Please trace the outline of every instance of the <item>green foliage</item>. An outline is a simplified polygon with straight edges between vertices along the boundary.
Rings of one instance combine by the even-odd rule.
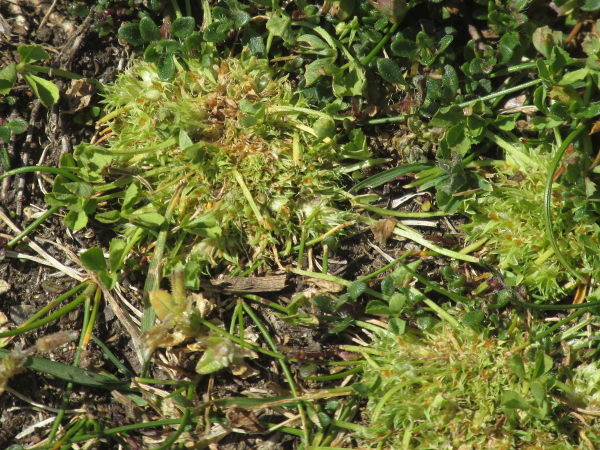
[[[22,45],[17,48],[20,58],[20,64],[10,64],[0,71],[0,94],[5,95],[9,93],[17,79],[17,72],[20,72],[28,86],[44,106],[49,107],[58,101],[59,97],[59,92],[57,87],[51,82],[32,74],[45,68],[41,68],[32,64],[39,61],[50,58],[50,56],[41,46],[31,45]],[[4,139],[6,143],[9,140]]]
[[[529,152],[530,165],[511,158],[507,159],[490,192],[474,196],[466,202],[465,209],[472,221],[462,227],[470,243],[482,237],[489,237],[486,246],[489,252],[497,256],[499,267],[506,269],[511,285],[523,284],[547,298],[554,298],[562,292],[562,287],[573,278],[558,261],[551,246],[544,224],[544,188],[548,173],[548,165],[552,155],[547,148],[539,147]],[[600,262],[597,257],[597,243],[600,236],[597,186],[598,179],[595,172],[589,172],[590,156],[577,150],[565,162],[562,182],[554,184],[552,194],[552,211],[555,229],[559,230],[559,247],[564,257],[573,265],[594,277],[599,276]]]
[[[510,350],[520,345],[521,337],[515,337],[507,342],[473,333],[464,329],[454,330],[447,326],[439,326],[423,336],[411,331],[398,336],[382,330],[370,347],[373,353],[365,367],[362,382],[363,394],[368,396],[367,413],[369,424],[362,436],[361,447],[372,445],[373,440],[386,439],[386,448],[450,448],[484,444],[491,448],[507,447],[572,449],[579,448],[580,432],[595,441],[594,424],[588,423],[575,427],[565,426],[570,422],[567,404],[562,401],[564,393],[573,401],[592,406],[595,401],[593,395],[583,396],[579,386],[589,386],[587,382],[581,383],[583,374],[594,372],[591,366],[582,366],[572,383],[559,382],[553,369],[554,360],[541,350],[513,354]]]
[[[178,231],[169,232],[169,255],[167,266],[178,258],[199,263],[204,270],[225,261],[234,265],[245,265],[268,256],[273,246],[285,249],[298,239],[303,228],[311,239],[348,220],[349,213],[338,210],[335,205],[340,177],[336,168],[344,151],[335,141],[335,122],[329,114],[307,108],[305,101],[284,80],[274,81],[267,63],[244,53],[240,58],[223,61],[220,67],[205,67],[192,60],[186,63],[190,70],[181,70],[174,82],[163,81],[155,66],[141,63],[119,78],[115,85],[107,87],[106,102],[114,137],[106,149],[83,144],[77,147],[74,158],[65,155],[60,166],[76,173],[83,181],[78,183],[58,177],[47,202],[69,207],[68,225],[76,229],[84,226],[88,216],[96,212],[95,218],[100,222],[124,225],[124,235],[131,237],[138,228],[145,231],[141,243],[151,240],[165,221],[165,211],[173,197],[180,191],[180,199],[174,207],[175,220],[168,226]],[[107,194],[108,198],[119,198],[120,202],[97,212],[98,193],[121,187],[120,193]],[[369,157],[360,144],[362,133],[355,133],[350,155],[362,158]],[[120,180],[104,185],[112,173],[124,175]]]
[[[28,124],[27,122],[21,119],[13,119],[4,125],[0,126],[0,140],[4,141],[4,143],[8,143],[10,140],[11,133],[18,134],[22,134],[27,130]]]
[[[173,78],[176,66],[175,59],[180,59],[194,49],[198,43],[200,35],[195,29],[195,19],[191,17],[180,17],[174,20],[171,26],[171,34],[178,39],[163,39],[161,30],[153,20],[146,16],[139,21],[122,26],[119,30],[119,34],[124,40],[133,45],[149,44],[144,51],[144,60],[156,64],[159,78],[165,81]]]

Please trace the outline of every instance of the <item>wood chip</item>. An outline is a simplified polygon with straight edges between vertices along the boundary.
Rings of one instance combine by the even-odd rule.
[[[259,277],[249,277],[245,278],[231,277],[224,277],[217,279],[212,279],[205,283],[204,289],[221,292],[228,294],[237,292],[242,293],[276,292],[286,288],[286,281],[287,275],[279,275]]]

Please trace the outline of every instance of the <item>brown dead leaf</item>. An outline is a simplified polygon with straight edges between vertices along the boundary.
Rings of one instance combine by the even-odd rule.
[[[397,221],[393,219],[383,219],[372,225],[370,228],[374,235],[376,242],[380,245],[384,245],[391,235],[397,223]]]
[[[259,374],[260,372],[248,365],[243,362],[239,363],[232,363],[229,368],[232,374],[238,376],[243,379],[246,379]]]
[[[65,94],[68,100],[69,110],[63,112],[70,114],[76,113],[89,106],[93,95],[95,92],[95,87],[84,80],[72,80],[71,85]]]
[[[315,278],[306,279],[307,283],[311,284],[317,287],[322,291],[333,293],[340,292],[345,289],[345,286],[335,282]]]
[[[590,129],[589,135],[591,135],[597,133],[599,130],[600,132],[600,121],[596,121],[592,126],[591,131]]]
[[[240,429],[247,433],[264,433],[266,430],[260,422],[253,411],[233,405],[226,413],[226,416],[229,421],[232,428]]]

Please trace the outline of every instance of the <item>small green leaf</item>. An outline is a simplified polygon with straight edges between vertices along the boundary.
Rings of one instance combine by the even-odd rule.
[[[27,129],[29,125],[28,122],[22,119],[13,119],[8,123],[8,127],[10,127],[11,131],[16,134],[20,134],[24,133]]]
[[[171,32],[175,37],[183,39],[191,36],[194,31],[196,25],[194,17],[181,17],[174,20],[171,25]]]
[[[113,156],[110,151],[102,147],[83,143],[76,146],[74,152],[75,156],[79,163],[83,165],[87,170],[83,171],[80,175],[84,178],[87,176],[95,178],[93,182],[99,182],[101,181],[96,181],[98,173],[108,166],[112,162]],[[86,179],[86,181],[92,181]]]
[[[29,64],[38,61],[46,59],[50,59],[52,57],[39,45],[22,45],[17,48],[20,58],[20,62],[23,64]]]
[[[136,180],[126,190],[121,209],[124,212],[128,210],[132,210],[135,205],[140,201],[141,195],[141,190],[140,183]]]
[[[177,40],[171,39],[163,39],[158,42],[158,45],[161,50],[162,48],[162,53],[174,54],[179,51],[181,50],[181,45]]]
[[[452,149],[454,153],[461,155],[465,155],[470,149],[472,144],[471,140],[468,138],[465,132],[465,128],[463,124],[457,124],[448,130],[444,138],[447,143],[448,147]]]
[[[144,60],[151,63],[158,64],[162,55],[162,50],[157,42],[151,42],[146,48],[143,55]]]
[[[321,76],[326,75],[331,75],[336,68],[335,64],[335,60],[332,58],[319,58],[312,62],[307,65],[305,69],[305,78],[307,87],[311,85],[317,81]]]
[[[447,34],[441,38],[437,45],[437,47],[436,51],[438,55],[443,53],[449,46],[453,41],[455,36],[451,34]]]
[[[392,313],[393,314],[397,315],[398,314],[403,310],[406,303],[406,297],[405,295],[400,293],[396,293],[390,298],[389,303],[389,307]]]
[[[281,10],[274,12],[272,17],[267,21],[266,26],[267,29],[272,35],[280,37],[288,44],[293,44],[295,41],[293,32],[291,28],[291,17],[285,12]]]
[[[349,287],[348,285],[347,291],[349,295],[352,299],[356,299],[361,295],[363,294],[367,287],[366,283],[359,281],[354,281]]]
[[[409,58],[413,58],[417,56],[418,47],[416,43],[412,41],[401,38],[397,38],[391,45],[391,49],[394,54],[401,57]]]
[[[175,66],[174,59],[173,55],[169,54],[160,58],[157,67],[157,71],[158,75],[161,80],[166,81],[170,80],[173,78],[175,71]]]
[[[591,12],[600,10],[600,0],[584,0],[583,4],[580,8],[584,11],[589,11]]]
[[[137,214],[133,216],[133,220],[140,223],[145,226],[153,227],[157,227],[162,225],[166,221],[163,215],[156,213],[140,213],[142,214]]]
[[[342,154],[345,158],[352,159],[366,159],[370,157],[371,153],[367,143],[367,141],[361,129],[357,128],[350,132],[349,137],[349,141],[343,148]]]
[[[381,291],[384,296],[390,296],[394,293],[395,289],[395,287],[394,280],[392,276],[386,276],[381,283]]]
[[[250,54],[254,56],[260,57],[264,56],[266,49],[262,36],[256,31],[249,27],[244,27],[244,33],[242,39],[242,45],[247,46],[250,51]]]
[[[125,255],[126,246],[126,242],[124,240],[113,238],[110,243],[109,248],[109,261],[110,271],[115,273],[121,269]]]
[[[420,331],[429,331],[433,329],[434,327],[438,322],[435,318],[429,315],[423,315],[416,318],[416,324]]]
[[[552,31],[549,26],[545,26],[535,30],[532,36],[532,41],[534,46],[544,57],[549,58],[552,50],[555,46],[562,45],[564,39],[563,37],[563,33],[559,31]]]
[[[388,316],[392,315],[390,308],[383,302],[379,300],[373,300],[368,303],[366,307],[365,312],[367,314],[380,315],[384,315]]]
[[[516,392],[511,390],[506,390],[508,391],[503,392],[502,396],[501,403],[504,407],[512,409],[521,409],[526,410],[530,408],[529,404],[525,400],[521,395]]]
[[[121,213],[117,210],[111,210],[113,211],[109,211],[101,213],[95,215],[95,219],[99,222],[107,224],[110,224],[118,222],[121,218]]]
[[[231,17],[233,18],[235,27],[239,29],[243,27],[247,24],[248,24],[251,18],[251,15],[244,11],[240,10],[233,10],[231,13]]]
[[[396,62],[386,58],[377,58],[377,67],[378,71],[382,78],[388,82],[396,84],[406,85],[405,79],[400,68]]]
[[[120,276],[116,273],[110,273],[102,271],[98,273],[98,277],[99,279],[107,290],[112,290],[116,285],[120,278]]]
[[[139,29],[141,37],[146,42],[157,41],[162,38],[162,34],[160,29],[156,23],[150,18],[146,16],[143,16],[139,23]]]
[[[316,306],[323,312],[331,314],[335,312],[335,301],[331,297],[320,295],[316,295],[312,300],[315,306]]]
[[[558,84],[562,86],[570,86],[576,82],[583,80],[587,77],[590,72],[590,68],[585,67],[584,68],[568,72],[562,77]]]
[[[203,355],[196,366],[196,372],[200,374],[209,374],[229,366],[233,361],[236,351],[235,344],[228,339],[222,336],[212,336],[207,339],[207,347]]]
[[[88,215],[83,211],[77,211],[71,210],[66,214],[64,221],[66,226],[71,229],[75,231],[79,230],[83,228],[87,225],[88,221]]]
[[[453,98],[458,92],[459,87],[459,83],[458,76],[454,68],[450,65],[444,65],[444,71],[442,77],[442,82],[443,86],[447,91]]]
[[[442,87],[442,81],[432,77],[426,77],[426,97],[431,100],[440,100],[444,98],[444,93]]]
[[[208,238],[219,238],[222,234],[222,230],[218,221],[214,213],[212,212],[209,212],[202,214],[190,221],[190,216],[186,216],[181,222],[181,226],[186,232]]]
[[[81,182],[66,182],[61,185],[70,192],[81,198],[88,198],[92,196],[94,192],[93,188],[89,184]]]
[[[419,48],[423,53],[423,51],[430,50],[433,46],[434,42],[431,36],[430,36],[424,31],[419,31],[417,34],[416,39],[416,43]]]
[[[493,123],[500,129],[504,131],[510,131],[514,129],[516,125],[518,114],[511,115],[497,115]]]
[[[4,142],[4,143],[8,143],[10,141],[11,133],[11,128],[5,125],[4,126],[0,126],[0,140]]]
[[[336,322],[337,324],[336,326],[328,330],[329,335],[330,334],[336,334],[344,331],[352,324],[353,320],[351,317],[348,316],[344,317],[342,321]]]
[[[80,259],[83,266],[89,270],[97,273],[103,271],[107,271],[106,261],[102,250],[96,247],[92,247],[84,252],[80,255]]]
[[[509,360],[508,365],[509,369],[522,380],[527,380],[526,376],[525,367],[522,359],[520,355],[516,354]]]
[[[481,325],[485,317],[484,312],[479,310],[473,310],[464,315],[461,321],[464,325],[471,327],[476,327]]]
[[[337,57],[337,51],[335,48],[331,48],[325,41],[314,35],[310,34],[300,35],[296,40],[298,45],[297,51],[301,53],[309,54],[313,54],[326,57],[330,57],[334,58]]]
[[[515,49],[519,46],[521,41],[517,32],[513,31],[505,34],[501,37],[498,46],[498,52],[500,55],[499,64],[505,64],[509,62],[515,53]]]
[[[244,98],[239,101],[238,105],[241,112],[248,115],[256,117],[260,121],[264,120],[265,116],[266,108],[266,104],[263,102],[257,101],[259,102],[252,102]]]
[[[364,397],[368,397],[371,391],[371,390],[367,384],[363,383],[355,383],[351,385],[351,388],[360,396]]]
[[[436,127],[445,128],[449,128],[454,125],[463,120],[464,116],[462,108],[456,105],[453,105],[445,108],[442,108],[436,112],[431,121],[431,125]]]
[[[185,266],[184,270],[185,278],[185,285],[186,289],[194,290],[198,290],[200,287],[200,279],[197,273],[203,268],[198,262],[194,261],[188,261]]]
[[[390,318],[388,321],[388,330],[394,334],[396,336],[400,336],[406,333],[407,323],[407,322],[401,319],[397,318]]]
[[[17,75],[16,64],[10,64],[0,71],[0,95],[8,95],[14,84],[17,80]]]
[[[351,61],[348,65],[346,70],[334,68],[332,76],[332,86],[335,97],[341,98],[347,96],[362,96],[366,88],[367,82],[364,68],[354,61]]]
[[[211,23],[204,31],[203,34],[203,39],[207,42],[220,42],[225,40],[230,29],[233,24],[233,21],[228,22],[230,23],[216,22]]]
[[[56,103],[59,99],[59,90],[52,82],[28,73],[23,73],[22,75],[27,84],[45,107],[49,107]]]
[[[316,136],[319,139],[331,138],[334,136],[336,127],[333,119],[319,119],[313,126]]]
[[[142,36],[139,23],[131,23],[126,25],[121,26],[118,31],[119,36],[123,39],[128,43],[135,46],[144,44],[147,42]]]
[[[542,407],[545,402],[547,398],[547,394],[546,389],[542,383],[535,381],[530,384],[531,392],[538,406]]]
[[[552,358],[544,353],[543,350],[538,350],[536,353],[534,368],[532,374],[532,379],[538,378],[544,375],[549,372],[552,368],[554,363]]]

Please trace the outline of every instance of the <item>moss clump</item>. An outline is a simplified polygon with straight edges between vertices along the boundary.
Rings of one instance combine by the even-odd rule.
[[[569,407],[557,400],[569,389],[552,377],[553,359],[539,351],[515,356],[511,350],[518,346],[519,342],[509,342],[478,336],[469,330],[455,330],[445,327],[424,337],[409,333],[398,337],[382,332],[370,347],[382,354],[371,358],[365,369],[363,382],[370,388],[369,401],[366,412],[368,427],[362,436],[361,447],[432,449],[465,449],[478,448],[501,449],[513,448],[530,449],[570,449],[581,448],[579,440],[583,433],[591,434],[584,425],[578,430],[569,415]],[[549,392],[558,386],[564,389],[556,398]]]
[[[490,254],[497,257],[499,267],[506,270],[507,281],[514,285],[525,285],[534,293],[541,294],[548,298],[554,298],[562,293],[564,285],[574,279],[561,264],[555,254],[547,235],[544,219],[544,192],[551,156],[542,149],[537,149],[528,156],[529,166],[508,157],[498,174],[491,192],[476,195],[465,203],[465,210],[472,220],[462,228],[466,235],[467,242],[472,243],[483,237],[488,238],[485,249]],[[592,174],[586,175],[585,171],[589,165],[589,160],[581,155],[575,154],[568,158],[560,179],[553,184],[551,205],[554,230],[560,250],[567,261],[581,273],[598,276],[600,268],[597,251],[600,233],[596,186]]]
[[[109,113],[103,120],[110,129],[107,148],[83,146],[76,153],[78,164],[87,170],[86,179],[91,179],[89,159],[94,152],[103,153],[108,159],[99,170],[96,162],[93,176],[105,178],[107,173],[132,174],[131,182],[118,208],[95,215],[99,221],[125,224],[125,235],[134,236],[141,229],[145,235],[139,241],[152,241],[171,204],[173,208],[168,250],[170,263],[176,258],[195,263],[202,270],[226,261],[234,265],[248,265],[272,255],[275,249],[288,251],[298,243],[303,229],[307,238],[313,238],[349,220],[350,214],[337,209],[334,202],[339,192],[340,177],[339,164],[348,154],[335,141],[335,121],[330,113],[311,109],[304,99],[284,77],[276,78],[267,61],[251,57],[245,52],[238,57],[207,65],[194,60],[179,70],[172,82],[161,81],[153,65],[138,62],[106,90],[106,105]],[[354,133],[362,147],[356,154],[366,155],[363,135]]]

